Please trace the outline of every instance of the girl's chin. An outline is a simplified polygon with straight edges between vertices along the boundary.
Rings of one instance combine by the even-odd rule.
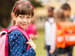
[[[18,24],[23,28],[25,28],[29,25],[26,24]]]

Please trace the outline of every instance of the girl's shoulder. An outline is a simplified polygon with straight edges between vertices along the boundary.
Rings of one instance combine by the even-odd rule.
[[[13,34],[17,33],[18,34],[22,34],[22,32],[20,30],[24,31],[23,30],[19,25],[15,25],[11,27],[10,27],[8,31],[9,33],[13,33]]]
[[[8,34],[18,34],[16,35],[21,34],[22,36],[22,33],[18,30],[13,30]]]
[[[24,35],[18,30],[12,30],[9,34],[8,32],[8,36],[13,38],[11,39],[14,39],[15,36],[15,39],[19,37],[20,38],[24,37]]]

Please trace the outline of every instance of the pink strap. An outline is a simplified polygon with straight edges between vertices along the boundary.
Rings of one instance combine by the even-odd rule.
[[[8,32],[8,29],[4,28],[1,30],[4,31]]]
[[[6,32],[6,36],[5,45],[5,56],[8,56],[8,34]],[[8,32],[8,29],[4,28],[1,30],[4,31]]]
[[[34,8],[31,4],[27,3],[22,3],[18,5],[17,5],[14,11],[14,14],[18,6],[23,4],[27,4],[31,6],[32,6],[32,7],[34,11]]]
[[[8,56],[8,52],[9,54],[8,49],[8,34],[6,34],[6,38],[5,45],[5,56]]]

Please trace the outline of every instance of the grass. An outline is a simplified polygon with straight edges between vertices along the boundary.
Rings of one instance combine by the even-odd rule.
[[[36,41],[35,39],[34,41],[37,47],[36,52],[36,56],[46,56],[46,50],[44,48],[44,37],[45,37],[44,33],[44,29],[42,29],[40,30],[39,28],[38,33],[39,37]]]
[[[44,29],[39,29],[38,32],[39,37],[36,41],[35,39],[34,41],[37,47],[36,52],[36,56],[47,56],[46,51],[44,48],[44,44],[45,44],[44,40],[45,36],[45,32]],[[73,56],[75,56],[75,45],[73,48]]]
[[[73,56],[75,56],[75,45],[73,48]]]

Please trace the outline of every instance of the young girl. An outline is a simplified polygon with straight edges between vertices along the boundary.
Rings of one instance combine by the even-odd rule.
[[[36,25],[34,23],[34,16],[31,21],[31,24],[27,26],[26,31],[28,35],[29,35],[32,40],[37,39],[38,38],[37,29]]]
[[[36,46],[30,38],[29,42],[26,42],[26,39],[24,35],[18,30],[15,30],[11,31],[8,35],[9,39],[8,37],[9,45],[9,56],[34,56],[37,54],[35,52]],[[12,10],[12,14],[11,12],[12,16],[12,19],[13,17],[12,22],[12,26],[15,25],[19,26],[19,27],[25,31],[26,26],[30,24],[31,20],[32,16],[33,18],[34,12],[34,8],[30,2],[28,1],[26,1],[22,0],[24,1],[21,0],[19,1],[17,1],[14,6]],[[32,47],[28,50],[27,51],[27,46],[28,44]]]
[[[57,49],[56,46],[56,32],[57,24],[61,22],[66,22],[63,11],[62,9],[55,9],[54,12],[54,18],[55,20],[53,24],[52,25],[52,41],[50,53],[53,54],[55,50],[55,56],[67,56],[69,51],[69,47],[67,47],[63,49],[61,48]]]

